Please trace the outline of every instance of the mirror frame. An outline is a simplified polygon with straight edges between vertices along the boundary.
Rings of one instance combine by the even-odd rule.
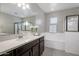
[[[79,15],[68,15],[70,16],[66,16],[66,31],[69,32],[79,32],[79,20]],[[72,17],[73,19],[73,16],[78,16],[78,25],[77,23],[78,27],[78,30],[77,28],[78,31],[72,30],[69,30],[68,27],[68,19],[69,21],[68,17]]]

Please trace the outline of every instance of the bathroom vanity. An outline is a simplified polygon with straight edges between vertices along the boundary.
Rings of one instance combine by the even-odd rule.
[[[38,36],[32,36],[34,37],[30,36],[30,38],[25,38],[27,37],[20,39],[14,39],[5,41],[0,43],[0,55],[3,56],[41,56],[44,50],[44,36],[42,35]]]

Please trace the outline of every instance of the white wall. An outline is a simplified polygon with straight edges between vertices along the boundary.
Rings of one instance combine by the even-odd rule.
[[[65,31],[65,24],[66,16],[71,15],[79,15],[79,8],[71,8],[73,9],[69,9],[60,11],[48,13],[46,15],[46,21],[47,19],[46,26],[46,31],[48,32],[49,25],[48,27],[49,23],[49,20],[51,16],[56,16],[58,19],[57,32],[59,32],[60,33]]]
[[[45,14],[41,8],[36,4],[32,4],[31,8],[33,12],[34,12],[37,14],[35,15],[36,19],[36,25],[40,26],[39,27],[39,28],[38,32],[42,33],[40,32],[45,32]]]
[[[36,25],[40,26],[39,27],[38,32],[43,33],[41,32],[45,32],[45,15],[43,13],[39,13],[36,17]]]
[[[0,32],[4,33],[13,34],[14,32],[14,23],[17,22],[21,21],[20,18],[18,18],[14,16],[10,15],[0,12]]]
[[[79,55],[79,32],[66,32],[65,35],[65,40],[66,38],[65,43],[65,51],[68,52],[72,53],[77,54]]]
[[[53,12],[46,14],[46,32],[50,33],[49,34],[46,34],[45,43],[46,47],[48,47],[58,49],[65,50],[67,52],[77,54],[79,55],[79,32],[65,32],[65,24],[66,16],[71,15],[79,15],[79,8],[75,8],[71,9],[65,10],[54,12]],[[58,27],[57,32],[55,35],[55,33],[51,33],[48,32],[49,26],[49,21],[48,21],[51,16],[55,16],[58,17],[58,24],[57,27],[58,25],[57,29]]]

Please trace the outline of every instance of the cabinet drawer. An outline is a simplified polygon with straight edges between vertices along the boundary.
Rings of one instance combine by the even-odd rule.
[[[44,41],[44,36],[40,38],[40,42],[43,41]]]
[[[30,48],[29,50],[27,50],[24,54],[23,52],[22,56],[32,56],[32,53]]]
[[[31,43],[32,47],[33,46],[39,43],[39,39],[37,39],[33,41]]]
[[[32,48],[32,46],[37,45],[35,44],[39,43],[39,42],[38,38],[37,40],[35,40],[24,45],[17,48],[16,51],[16,55],[19,56],[23,54],[28,50]]]
[[[29,44],[30,43],[26,44],[22,46],[17,48],[16,51],[16,55],[19,55],[17,56],[21,55],[29,49],[30,49],[31,45]]]

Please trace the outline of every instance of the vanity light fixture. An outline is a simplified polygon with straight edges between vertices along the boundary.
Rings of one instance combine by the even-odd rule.
[[[30,8],[29,4],[23,3],[18,3],[17,6],[22,8],[24,11],[27,7],[27,9],[31,9]]]

